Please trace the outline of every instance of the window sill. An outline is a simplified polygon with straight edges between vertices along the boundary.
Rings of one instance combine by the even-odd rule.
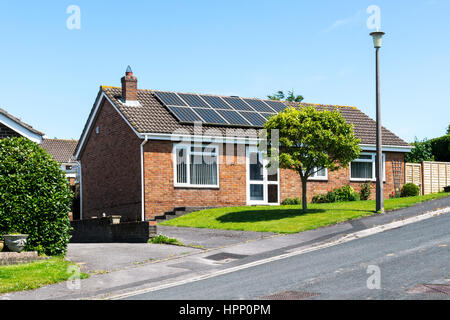
[[[221,188],[217,185],[181,185],[178,184],[174,185],[174,187],[179,189],[183,188],[188,189],[219,189]]]

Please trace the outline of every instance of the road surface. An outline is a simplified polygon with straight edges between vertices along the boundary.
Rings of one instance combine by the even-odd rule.
[[[450,295],[438,292],[428,293],[408,293],[407,290],[421,284],[439,284],[450,285],[450,213],[437,217],[335,246],[241,270],[231,273],[162,290],[131,296],[125,299],[256,299],[283,292],[292,291],[301,295],[316,294],[308,299],[449,299]],[[370,276],[369,283],[371,290],[367,284]]]

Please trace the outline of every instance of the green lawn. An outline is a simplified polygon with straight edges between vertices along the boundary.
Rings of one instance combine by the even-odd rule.
[[[186,227],[206,228],[232,230],[240,230],[264,232],[289,233],[296,233],[338,223],[344,221],[375,214],[375,201],[358,201],[354,202],[346,202],[323,204],[308,204],[308,213],[302,215],[301,206],[260,206],[230,207],[204,210],[192,213],[161,223],[161,225]],[[417,203],[440,198],[450,196],[450,193],[440,193],[429,195],[405,198],[385,199],[385,210],[390,211],[409,206]]]
[[[60,257],[54,257],[44,260],[30,263],[7,266],[0,266],[0,294],[8,292],[35,289],[47,285],[68,280],[73,273],[68,268],[75,264]],[[89,276],[81,272],[80,278],[86,278]]]

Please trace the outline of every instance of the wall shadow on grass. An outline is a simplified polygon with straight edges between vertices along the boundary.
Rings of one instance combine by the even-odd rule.
[[[287,209],[283,210],[277,209],[271,210],[255,210],[243,211],[231,212],[216,218],[216,220],[222,223],[250,222],[260,222],[265,221],[280,220],[286,218],[290,218],[304,215],[301,209]],[[308,209],[307,214],[311,214],[322,213],[326,211],[322,209]]]

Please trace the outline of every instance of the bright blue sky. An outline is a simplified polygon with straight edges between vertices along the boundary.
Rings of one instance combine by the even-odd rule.
[[[141,88],[205,93],[230,94],[248,97],[263,97],[280,89],[287,91],[292,88],[308,102],[356,106],[374,118],[374,51],[366,24],[368,5],[375,4],[381,8],[382,29],[387,32],[382,49],[382,110],[383,124],[408,142],[418,138],[442,136],[450,122],[450,0],[386,1],[262,1],[215,1],[211,0],[159,1],[80,1],[4,1],[0,2],[0,57],[2,69],[0,106],[51,137],[78,139],[101,84],[118,86],[127,65],[131,65]],[[81,10],[81,30],[66,29],[67,6],[77,4]]]

